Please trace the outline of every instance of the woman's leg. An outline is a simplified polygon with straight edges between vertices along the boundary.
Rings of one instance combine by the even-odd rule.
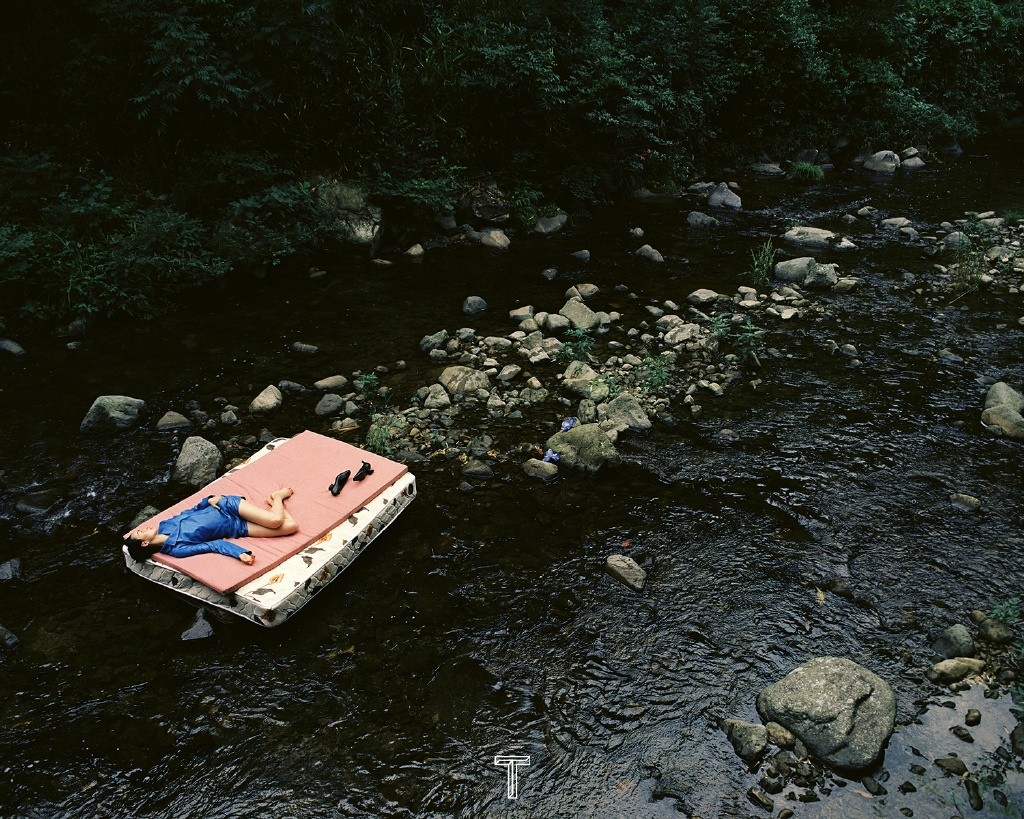
[[[248,534],[252,537],[278,537],[293,534],[298,530],[297,524],[284,506],[284,500],[292,495],[292,488],[282,488],[271,494],[266,501],[268,508],[262,508],[244,499],[239,502],[238,511],[240,516],[248,522]]]

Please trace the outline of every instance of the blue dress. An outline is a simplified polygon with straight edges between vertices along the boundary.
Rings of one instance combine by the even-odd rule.
[[[218,507],[210,504],[210,495],[195,506],[159,523],[157,528],[158,534],[167,535],[167,540],[161,545],[160,552],[178,558],[207,553],[217,553],[236,558],[250,551],[224,539],[248,536],[248,523],[237,513],[242,496],[222,496]]]

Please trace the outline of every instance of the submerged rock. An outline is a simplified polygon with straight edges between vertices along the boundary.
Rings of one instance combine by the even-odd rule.
[[[901,161],[898,155],[894,152],[890,150],[884,150],[875,153],[863,163],[863,167],[868,170],[878,173],[893,174],[900,168]]]
[[[727,719],[722,721],[722,727],[738,756],[750,765],[757,763],[764,754],[768,743],[768,732],[766,726],[735,719]]]
[[[634,590],[641,591],[646,581],[646,572],[630,557],[618,554],[608,556],[605,562],[605,570],[613,577]]]
[[[802,741],[823,762],[841,770],[858,770],[872,765],[894,729],[896,708],[895,696],[889,684],[869,670],[848,659],[823,656],[799,666],[780,681],[766,688],[757,698],[757,709],[762,718],[780,723]]]

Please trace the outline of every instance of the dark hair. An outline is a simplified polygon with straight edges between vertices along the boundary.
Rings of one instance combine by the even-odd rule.
[[[160,550],[160,546],[152,543],[145,544],[144,542],[136,538],[130,537],[125,537],[124,542],[129,554],[135,561],[143,561]]]

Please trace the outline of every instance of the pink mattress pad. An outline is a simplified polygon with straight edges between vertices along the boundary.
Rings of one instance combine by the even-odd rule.
[[[177,559],[158,552],[151,559],[178,570],[223,594],[232,592],[286,560],[351,516],[407,472],[407,467],[384,457],[310,431],[306,431],[278,444],[272,451],[221,477],[139,525],[150,526],[194,506],[209,495],[241,495],[254,504],[264,507],[266,498],[277,488],[291,487],[295,493],[285,501],[285,506],[300,528],[294,535],[269,538],[246,537],[231,540],[254,552],[255,562],[250,566],[234,558],[212,553]],[[364,460],[371,465],[373,472],[360,482],[349,479],[337,497],[328,490],[339,473],[348,469],[354,477]]]

